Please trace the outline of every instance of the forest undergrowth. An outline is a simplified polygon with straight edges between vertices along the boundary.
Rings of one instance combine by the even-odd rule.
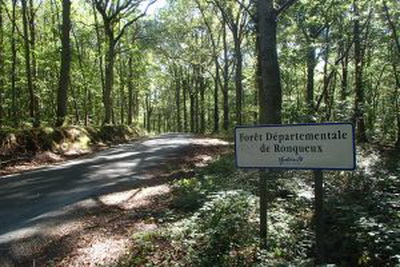
[[[120,266],[310,266],[314,266],[315,252],[314,242],[313,191],[312,172],[296,171],[279,172],[276,179],[268,181],[268,249],[260,249],[258,236],[259,222],[258,172],[235,170],[233,154],[220,158],[210,165],[191,176],[172,183],[173,193],[173,200],[170,205],[171,211],[157,220],[161,227],[153,231],[133,235],[130,253],[120,261]],[[324,210],[326,227],[325,236],[325,244],[326,262],[340,266],[394,266],[400,263],[400,179],[400,157],[398,153],[383,151],[379,152],[375,149],[358,148],[358,169],[353,172],[326,172],[324,176],[325,188]]]
[[[59,162],[72,157],[82,156],[117,143],[124,143],[144,135],[143,131],[137,128],[124,125],[118,125],[114,126],[108,125],[97,127],[83,127],[77,126],[59,127],[55,128],[46,126],[33,128],[32,127],[19,129],[11,128],[6,128],[0,129],[0,174],[5,174],[20,170],[22,165],[29,169],[29,168],[36,165],[41,165]]]

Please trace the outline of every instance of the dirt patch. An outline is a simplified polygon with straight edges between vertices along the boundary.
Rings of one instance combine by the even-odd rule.
[[[164,165],[150,169],[143,173],[146,177],[137,187],[121,192],[104,195],[100,197],[91,199],[70,209],[74,210],[73,218],[70,222],[61,224],[46,235],[25,240],[11,245],[10,253],[8,262],[22,266],[89,266],[110,265],[114,264],[130,250],[132,235],[139,232],[152,231],[158,228],[161,219],[166,213],[171,212],[170,208],[173,198],[169,184],[173,180],[191,177],[195,176],[195,168],[205,166],[222,154],[231,152],[232,148],[228,144],[217,139],[203,139],[195,139],[194,144],[185,148],[179,156],[171,159]],[[45,155],[51,158],[53,155]]]

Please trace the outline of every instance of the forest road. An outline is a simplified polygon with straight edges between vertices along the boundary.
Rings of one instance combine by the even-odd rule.
[[[28,240],[32,237],[45,236],[52,228],[70,222],[74,220],[74,207],[82,205],[90,200],[96,200],[99,196],[111,193],[121,192],[133,187],[146,178],[145,172],[155,167],[161,167],[168,164],[168,160],[180,157],[183,151],[196,141],[196,137],[186,134],[165,134],[154,138],[118,146],[98,153],[88,158],[69,161],[59,165],[28,172],[22,174],[12,175],[0,178],[0,250],[8,244]]]

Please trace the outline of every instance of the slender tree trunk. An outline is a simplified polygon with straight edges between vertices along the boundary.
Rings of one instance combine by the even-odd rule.
[[[330,106],[331,100],[334,96],[330,94],[330,83],[331,79],[332,79],[328,73],[329,59],[330,48],[329,37],[329,29],[328,27],[326,34],[326,41],[325,39],[326,44],[326,48],[324,52],[324,60],[323,81],[323,85],[324,99],[326,110],[325,108],[326,113],[325,116],[326,120],[329,120],[331,115],[330,110]]]
[[[219,131],[219,86],[220,72],[219,68],[220,68],[217,55],[214,59],[215,63],[215,66],[216,70],[214,82],[214,127],[213,131],[214,133],[218,133]]]
[[[398,61],[400,58],[400,43],[399,39],[395,25],[392,20],[389,10],[388,6],[387,6],[386,2],[383,2],[384,6],[385,14],[388,24],[389,27],[391,31],[392,38],[395,44],[395,48],[393,60],[394,63],[392,65],[396,83],[396,87],[394,96],[395,98],[396,115],[397,127],[397,141],[395,146],[397,150],[400,150],[400,105],[399,101],[400,87],[400,79],[396,65]]]
[[[137,89],[135,89],[134,92],[134,98],[133,111],[134,109],[133,117],[133,121],[139,120],[138,119],[140,110],[139,99],[139,93]]]
[[[395,145],[395,149],[400,150],[400,101],[399,97],[400,93],[400,78],[397,71],[396,63],[393,63],[392,65],[394,73],[396,83],[395,86],[394,96],[395,100],[396,121],[397,123],[397,140]]]
[[[11,44],[11,49],[12,57],[11,62],[12,60],[11,69],[11,83],[12,101],[11,99],[12,104],[11,109],[12,117],[14,122],[14,126],[17,127],[19,123],[18,114],[17,115],[18,110],[17,99],[17,90],[16,86],[17,68],[17,59],[16,38],[16,4],[17,0],[12,0],[12,17]]]
[[[27,86],[29,94],[29,112],[31,120],[35,123],[37,119],[36,116],[35,101],[35,97],[33,85],[33,82],[31,66],[31,48],[29,39],[28,16],[27,12],[28,13],[26,0],[21,0],[22,5],[23,31],[24,41],[25,63],[25,68],[27,79]]]
[[[104,123],[107,124],[112,124],[113,122],[112,117],[113,119],[112,112],[113,108],[112,99],[112,90],[114,82],[114,75],[115,53],[115,45],[114,38],[110,32],[109,32],[107,38],[108,36],[108,48],[106,60],[105,81],[104,96],[104,100],[105,116]]]
[[[200,133],[205,133],[205,127],[206,129],[205,123],[206,125],[205,118],[205,86],[204,79],[205,78],[201,77],[200,84],[200,129]]]
[[[127,124],[132,126],[134,109],[133,104],[134,101],[133,96],[134,87],[133,78],[133,60],[131,55],[129,58],[128,65],[129,73],[128,78],[129,76],[128,87],[128,111]]]
[[[359,11],[355,0],[353,4],[354,4],[354,10],[355,16],[353,32],[354,38],[354,48],[355,70],[355,124],[357,129],[356,134],[359,143],[363,143],[369,141],[367,140],[364,113],[364,100],[363,75],[363,63],[360,33]]]
[[[273,5],[273,0],[269,0],[263,1],[259,0],[258,3],[258,33],[260,37],[260,54],[259,58],[261,62],[261,84],[259,92],[260,110],[260,124],[281,124],[282,88],[281,90],[280,73],[277,51],[277,17]]]
[[[147,132],[150,132],[152,130],[151,125],[152,108],[149,95],[147,93],[145,101],[146,107],[146,116],[147,114],[146,122],[146,126]]]
[[[28,37],[30,43],[31,63],[31,68],[30,66],[31,72],[32,85],[33,95],[33,105],[35,116],[33,125],[36,127],[40,125],[40,112],[39,93],[40,93],[37,89],[37,71],[36,48],[36,34],[35,9],[33,4],[33,0],[29,0],[29,7],[27,10],[28,13],[29,10],[29,14],[27,13],[29,34],[30,38]]]
[[[176,115],[177,131],[180,132],[182,131],[181,112],[181,71],[177,69],[175,69],[175,88],[176,96],[175,94],[176,110]]]
[[[385,15],[388,22],[389,27],[392,33],[392,37],[397,49],[397,56],[399,56],[400,54],[400,41],[397,32],[396,27],[392,19],[390,14],[389,9],[385,1],[383,2],[385,13]]]
[[[340,53],[345,56],[341,62],[341,71],[342,75],[341,84],[341,92],[340,97],[341,95],[341,101],[345,103],[347,99],[348,93],[348,56],[346,52],[345,51],[345,47],[343,43],[341,43],[340,46]],[[343,54],[346,53],[346,55]]]
[[[70,79],[71,50],[70,45],[70,38],[71,20],[70,18],[71,4],[70,0],[63,0],[63,8],[62,15],[63,13],[62,34],[62,41],[61,62],[59,84],[57,98],[57,119],[56,126],[61,126],[64,124],[65,118],[67,115],[67,105],[68,91]]]
[[[308,113],[310,116],[315,114],[314,97],[314,73],[316,65],[316,57],[315,48],[312,41],[308,44],[307,53],[307,72],[306,101],[307,105]]]
[[[191,92],[190,95],[190,132],[193,133],[195,132],[195,94]]]
[[[195,105],[194,109],[195,127],[195,132],[198,133],[199,133],[199,96],[199,91],[201,90],[200,85],[199,78],[200,80],[199,73],[196,74],[194,89],[195,87]]]
[[[125,72],[124,74],[125,65],[123,62],[123,60],[120,56],[119,59],[120,63],[119,70],[119,84],[120,94],[119,98],[120,112],[120,123],[122,126],[125,122],[125,80]]]
[[[241,46],[237,26],[233,25],[233,31],[232,31],[234,39],[234,44],[236,63],[235,81],[236,93],[236,122],[238,125],[242,124],[243,118],[242,107],[243,95],[242,74],[242,61],[243,61],[242,57]]]
[[[79,41],[77,37],[73,28],[71,28],[72,32],[75,42],[79,67],[82,76],[84,89],[84,125],[87,126],[89,125],[89,118],[93,111],[91,109],[92,105],[91,96],[92,98],[91,93],[88,87],[88,84],[86,76],[86,71],[83,64],[84,60],[83,58],[84,56],[84,47]],[[77,115],[78,111],[77,110],[77,101],[78,100],[74,99],[75,113],[76,116],[79,120],[79,114]]]
[[[103,98],[104,96],[105,85],[104,70],[104,66],[102,52],[102,43],[99,24],[96,10],[94,5],[92,6],[94,17],[95,22],[96,38],[96,45],[98,57],[99,65],[99,70],[101,82],[101,86],[103,94]]]
[[[3,20],[3,0],[0,0],[0,128],[3,124],[4,114],[3,109],[3,105],[4,99],[3,101],[4,92],[5,78],[4,67],[5,63],[4,56],[4,41]]]
[[[224,80],[223,89],[223,128],[226,132],[229,128],[229,80],[229,76],[228,49],[227,40],[226,27],[224,24],[223,30],[223,34],[224,54],[224,71],[223,76]]]
[[[196,3],[202,15],[204,22],[205,23],[209,33],[212,46],[213,50],[213,54],[215,66],[214,91],[214,116],[213,114],[214,120],[213,133],[218,133],[219,131],[219,102],[218,104],[219,98],[219,81],[220,77],[219,76],[220,68],[218,60],[218,56],[216,40],[215,40],[212,28],[206,16],[202,7],[201,6],[200,1],[196,0]]]
[[[183,86],[183,108],[184,126],[184,132],[187,132],[188,130],[188,122],[187,105],[187,97],[188,87],[188,83],[185,77]]]

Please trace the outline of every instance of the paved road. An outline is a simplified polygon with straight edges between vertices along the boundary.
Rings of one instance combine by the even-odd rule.
[[[0,246],[36,235],[48,226],[48,222],[57,218],[62,220],[65,215],[63,210],[79,202],[105,194],[127,190],[145,177],[141,175],[146,169],[164,164],[168,158],[178,156],[183,148],[191,144],[193,140],[190,135],[174,134],[167,134],[152,139],[119,146],[99,153],[92,157],[81,160],[75,160],[59,165],[17,175],[0,178]]]

